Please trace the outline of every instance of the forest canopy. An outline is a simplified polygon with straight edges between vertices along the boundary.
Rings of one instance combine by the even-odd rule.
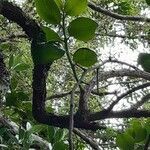
[[[26,150],[30,149],[61,150],[73,149],[82,150],[90,149],[101,150],[148,150],[150,147],[150,79],[150,54],[149,50],[150,30],[150,0],[95,0],[91,1],[83,0],[30,0],[18,1],[0,0],[0,104],[0,149],[22,149]]]

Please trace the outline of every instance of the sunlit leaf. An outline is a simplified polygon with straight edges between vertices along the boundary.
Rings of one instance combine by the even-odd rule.
[[[45,129],[45,126],[43,125],[36,125],[32,126],[30,130],[29,131],[29,132],[34,133],[38,133]]]
[[[57,5],[61,11],[62,8],[63,10],[63,4],[62,0],[54,0]]]
[[[147,133],[146,128],[145,128],[141,125],[140,121],[133,121],[132,124],[132,128],[133,132],[134,132],[132,137],[134,138],[136,142],[140,142],[146,139]]]
[[[13,69],[16,71],[22,71],[26,70],[30,68],[30,65],[24,63],[20,63],[16,65]]]
[[[127,134],[119,134],[116,139],[117,146],[121,149],[124,150],[134,150],[134,143],[135,145],[134,140],[129,134],[125,133]]]
[[[51,29],[47,27],[42,27],[43,31],[45,32],[47,41],[61,41],[61,39],[57,33]]]
[[[79,49],[74,53],[73,58],[74,62],[76,62],[76,63],[86,67],[89,67],[93,65],[97,62],[97,56],[95,52],[87,48],[81,48]]]
[[[35,4],[37,12],[42,19],[48,23],[53,24],[59,24],[61,19],[61,17],[59,9],[57,5],[54,0],[35,0]]]
[[[71,36],[72,36],[77,39],[82,41],[86,41],[85,42],[90,40],[94,38],[95,34],[95,31],[98,26],[98,24],[94,21],[88,18],[83,17],[79,17],[81,18],[78,18],[74,20],[69,24],[68,31],[70,35]]]
[[[63,129],[58,129],[55,134],[55,141],[57,141],[57,142],[62,140],[64,138],[65,132]]]
[[[76,16],[79,15],[86,10],[87,6],[87,0],[66,0],[65,7],[65,11],[68,15],[72,16]]]

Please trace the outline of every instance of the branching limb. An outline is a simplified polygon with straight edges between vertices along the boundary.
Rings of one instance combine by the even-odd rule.
[[[146,102],[149,100],[150,100],[150,94],[145,95],[140,101],[139,101],[130,108],[133,109],[137,109],[141,106]]]
[[[134,117],[137,118],[141,118],[145,117],[146,118],[150,117],[150,111],[146,110],[140,110],[126,109],[127,110],[117,111],[112,111],[108,113],[106,113],[108,112],[104,110],[100,112],[94,113],[90,115],[89,115],[88,119],[90,120],[88,121],[93,121],[105,119],[112,118],[130,118]]]
[[[138,70],[122,69],[118,70],[114,70],[108,71],[99,72],[99,82],[104,81],[105,81],[110,78],[117,77],[123,77],[127,76],[130,77],[141,78],[146,80],[150,80],[150,73],[144,71]],[[91,86],[90,88],[93,89],[96,84],[96,78],[97,80],[96,76],[94,77],[93,78],[90,82],[89,82]]]
[[[121,15],[110,11],[99,6],[96,6],[94,3],[90,2],[89,1],[88,6],[93,10],[99,12],[105,15],[116,19],[119,20],[133,21],[138,22],[150,22],[150,18],[148,18],[140,16],[135,16]]]
[[[90,138],[84,133],[77,129],[74,129],[73,132],[86,142],[88,144],[92,147],[92,149],[96,150],[100,150],[99,146],[98,146],[97,142]]]
[[[108,33],[104,34],[97,33],[96,35],[98,36],[105,37],[117,38],[128,39],[133,39],[131,40],[138,39],[149,40],[148,36],[146,35],[139,35],[135,36],[137,35],[133,36],[126,35],[118,34],[108,34],[110,33],[106,34]]]
[[[41,29],[35,21],[27,16],[20,8],[5,0],[1,0],[0,3],[0,14],[7,18],[7,19],[12,21],[18,24],[23,29],[30,39],[36,38],[39,37],[39,33],[43,33],[42,29]]]
[[[33,71],[33,85],[32,83],[33,91],[33,101],[32,108],[33,116],[38,122],[49,125],[64,128],[69,128],[69,120],[70,116],[69,115],[59,116],[52,113],[47,113],[45,109],[46,89],[46,80],[48,71],[50,67],[50,64],[46,65],[35,65]],[[32,19],[27,16],[20,8],[5,0],[1,0],[0,3],[0,14],[7,18],[7,19],[12,21],[18,24],[25,32],[29,38],[30,39],[32,39],[32,43],[38,39],[41,40],[45,39],[45,35],[43,31],[37,23]],[[84,122],[80,121],[76,115],[74,118],[74,125],[77,129],[78,128],[93,130],[102,129],[105,127],[102,127],[94,123]]]
[[[54,99],[62,98],[70,95],[71,93],[71,91],[67,92],[61,93],[53,95],[52,95],[46,98],[47,100]],[[90,93],[97,96],[101,96],[110,95],[116,94],[116,91],[112,92],[102,92],[93,91]],[[75,91],[75,94],[80,94],[80,91]]]
[[[146,83],[133,88],[130,90],[129,90],[126,92],[117,97],[117,98],[114,102],[113,101],[107,109],[109,113],[117,103],[122,99],[128,95],[136,91],[150,86],[150,82],[148,82]],[[143,103],[145,100],[146,99],[143,100],[136,105],[134,106],[136,107],[138,105],[144,104]],[[148,99],[150,96],[149,94],[146,98],[147,101],[147,97]]]

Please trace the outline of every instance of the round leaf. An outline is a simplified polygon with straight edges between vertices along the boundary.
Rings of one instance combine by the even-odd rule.
[[[87,48],[81,48],[79,49],[74,53],[73,58],[74,62],[75,62],[83,66],[88,67],[89,67],[93,65],[97,62],[97,56],[95,52]]]
[[[75,38],[82,41],[86,41],[84,42],[91,40],[93,37],[94,39],[95,33],[95,31],[98,26],[98,24],[94,21],[88,18],[83,17],[79,17],[81,18],[78,18],[72,21],[69,26],[68,29],[69,34]]]
[[[65,11],[68,15],[72,16],[76,16],[79,15],[86,10],[87,6],[87,0],[66,0],[65,7]]]
[[[59,59],[64,55],[65,51],[59,48],[55,45],[54,44],[54,43],[47,42],[47,43],[38,44],[34,43],[32,43],[31,49],[33,61],[36,64],[46,64],[54,61],[55,60]]]
[[[132,125],[132,129],[134,133],[133,135],[133,139],[134,138],[136,142],[140,142],[145,140],[146,139],[147,133],[146,128],[143,127],[139,121],[133,121]]]
[[[60,37],[59,36],[56,32],[51,29],[47,27],[44,27],[42,28],[46,35],[47,42],[48,41],[61,41]]]
[[[149,72],[150,74],[150,54],[146,53],[140,53],[138,57],[138,64],[140,64],[144,70],[145,71]]]
[[[53,24],[59,24],[61,20],[61,15],[58,7],[54,0],[35,0],[35,4],[37,12],[42,19],[48,23]]]
[[[119,134],[116,139],[116,142],[119,148],[123,150],[134,150],[134,140],[130,135],[126,133],[127,134]]]

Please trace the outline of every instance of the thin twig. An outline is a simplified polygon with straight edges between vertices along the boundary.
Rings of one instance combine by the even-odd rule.
[[[126,92],[117,97],[117,98],[114,102],[113,101],[107,109],[109,113],[117,103],[123,98],[132,93],[136,91],[147,87],[150,86],[150,82],[148,82],[146,83],[135,87],[130,90],[129,90]]]
[[[140,101],[139,101],[130,108],[132,109],[136,109],[140,107],[141,106],[150,99],[150,94],[145,95]]]

